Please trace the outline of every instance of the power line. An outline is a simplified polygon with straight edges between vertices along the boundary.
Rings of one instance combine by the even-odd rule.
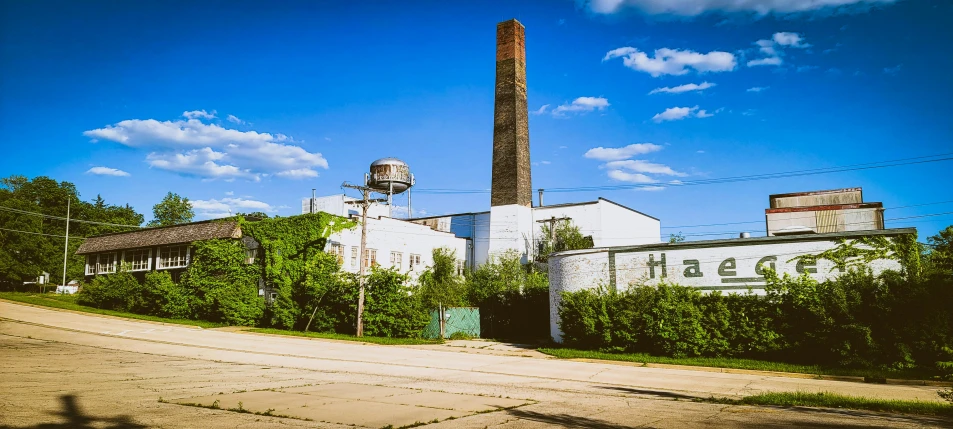
[[[0,206],[0,210],[3,210],[18,213],[43,217],[73,222],[77,222],[100,225],[133,228],[143,228],[138,225],[132,225],[116,224],[103,222],[91,221],[79,219],[62,217],[35,212],[16,209],[4,206]]]
[[[61,238],[65,238],[65,235],[60,235],[41,233],[27,231],[17,230],[12,229],[0,228],[0,230],[12,232],[22,233],[36,235],[55,237]],[[71,238],[80,239],[84,239],[87,237],[75,237],[75,236]]]
[[[810,175],[874,169],[946,161],[953,160],[953,152],[933,155],[849,165],[774,173],[771,173],[689,181],[682,181],[675,183],[659,183],[599,186],[554,188],[546,187],[544,191],[561,193],[570,192],[599,191],[633,189],[662,186],[688,186],[740,182],[795,177]],[[431,189],[416,189],[414,192],[432,194],[462,194],[489,193],[489,189],[472,190],[460,189],[433,188]]]

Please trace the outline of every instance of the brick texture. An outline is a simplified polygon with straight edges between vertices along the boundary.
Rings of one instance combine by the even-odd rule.
[[[492,173],[491,206],[499,206],[517,204],[532,207],[531,167],[529,149],[528,118],[526,87],[525,56],[525,38],[523,25],[515,19],[499,23],[497,27],[497,50]]]

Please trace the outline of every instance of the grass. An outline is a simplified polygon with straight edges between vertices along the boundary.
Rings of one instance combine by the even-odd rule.
[[[849,396],[826,392],[818,393],[792,392],[779,392],[775,393],[767,393],[745,397],[741,399],[713,398],[705,399],[700,401],[736,405],[765,405],[789,407],[815,407],[834,408],[908,414],[953,417],[953,405],[945,403],[913,400],[895,400],[875,399],[863,397]]]
[[[149,321],[212,328],[224,326],[223,324],[197,320],[175,319],[144,315],[126,312],[102,309],[80,305],[76,303],[76,296],[73,295],[47,294],[16,292],[0,292],[0,299],[3,299],[42,306],[77,311],[82,312]]]
[[[926,380],[931,379],[934,374],[918,370],[893,370],[831,367],[815,365],[805,365],[763,360],[735,358],[718,358],[698,357],[676,358],[652,355],[641,353],[616,353],[582,350],[566,348],[539,348],[540,352],[564,359],[594,359],[633,362],[646,364],[650,363],[750,370],[798,373],[817,375],[867,377],[874,379],[881,379],[888,378]]]
[[[265,328],[250,328],[245,331],[258,333],[282,335],[303,337],[352,341],[386,345],[415,345],[440,344],[444,341],[436,339],[432,340],[428,339],[376,337],[369,336],[359,337],[351,335],[331,333],[293,331]]]

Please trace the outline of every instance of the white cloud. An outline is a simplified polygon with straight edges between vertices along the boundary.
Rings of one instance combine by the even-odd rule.
[[[535,115],[539,115],[545,113],[550,106],[550,104],[544,104],[538,109],[532,112],[531,113]]]
[[[665,87],[657,88],[649,92],[649,95],[653,94],[662,93],[680,93],[692,91],[700,91],[716,86],[716,84],[712,83],[706,81],[699,84],[692,83],[680,85],[675,87]]]
[[[270,175],[295,178],[316,176],[315,168],[328,168],[327,160],[319,153],[307,151],[285,135],[230,129],[214,124],[206,124],[197,119],[167,121],[130,119],[103,128],[85,131],[84,135],[93,139],[114,141],[129,147],[147,149],[151,151],[145,160],[153,167],[210,179],[220,178],[227,179],[244,178],[254,180]]]
[[[697,150],[696,153],[701,154],[707,153],[705,152],[707,151],[702,150]]]
[[[656,15],[696,16],[708,13],[748,13],[760,16],[771,14],[780,15],[827,10],[834,12],[848,12],[854,9],[875,5],[892,3],[897,0],[588,0],[583,3],[593,12],[599,14],[612,14],[629,7],[635,8],[647,14]]]
[[[227,196],[231,196],[234,195],[234,192],[232,191],[229,191],[225,192],[226,197]]]
[[[798,66],[796,70],[798,72],[804,72],[816,69],[819,67],[817,66],[809,65],[805,65],[803,66]]]
[[[665,189],[665,187],[663,186],[642,186],[638,187],[632,189],[638,191],[661,191]]]
[[[705,110],[699,110],[699,106],[695,106],[693,107],[675,107],[669,108],[662,112],[653,116],[653,122],[660,123],[666,121],[670,121],[681,120],[690,117],[706,118],[709,117],[714,116],[714,113],[710,113]]]
[[[568,147],[569,146],[562,145],[558,147],[560,148],[558,149],[567,149]]]
[[[748,61],[747,64],[748,67],[763,66],[778,66],[782,64],[783,60],[779,57],[768,57],[765,58]]]
[[[666,165],[654,163],[642,160],[620,160],[608,162],[602,167],[617,170],[628,170],[634,172],[641,173],[658,174],[682,177],[687,176],[687,174],[673,170],[672,168]]]
[[[122,170],[101,166],[97,166],[89,169],[86,173],[90,174],[101,175],[115,176],[120,177],[126,177],[131,175],[127,172]]]
[[[728,52],[714,51],[705,54],[687,50],[681,50],[665,48],[655,50],[653,58],[633,47],[624,47],[611,50],[604,56],[603,61],[621,57],[625,66],[634,70],[645,72],[654,77],[665,75],[682,75],[688,73],[692,69],[699,73],[714,72],[721,72],[734,70],[737,64],[734,54]]]
[[[215,114],[218,113],[214,110],[210,113],[203,110],[196,110],[194,111],[189,111],[183,112],[182,116],[191,119],[200,119],[198,118],[207,119],[212,119],[216,118]]]
[[[251,212],[258,211],[268,213],[274,213],[278,210],[270,204],[260,201],[242,198],[224,198],[222,199],[196,200],[190,201],[198,217],[207,219],[225,217],[241,212]]]
[[[631,173],[625,172],[621,170],[610,170],[607,174],[609,178],[619,181],[633,183],[656,183],[659,181],[644,174],[638,173]]]
[[[753,92],[757,93],[762,92],[768,89],[770,87],[753,87],[747,89],[746,92]]]
[[[893,67],[884,68],[883,71],[885,74],[892,75],[898,74],[903,65],[899,64]]]
[[[603,110],[610,105],[606,98],[598,97],[578,97],[569,104],[565,104],[558,106],[552,110],[552,114],[556,116],[562,115],[566,112],[590,112],[596,110]]]
[[[784,54],[783,48],[799,48],[803,49],[812,46],[804,41],[804,38],[800,34],[791,32],[777,32],[773,34],[771,39],[764,39],[756,41],[754,44],[758,46],[759,52],[767,56],[764,58],[747,61],[747,66],[751,67],[756,66],[780,66],[783,62],[782,57]]]
[[[805,43],[803,38],[800,34],[791,32],[777,32],[772,36],[772,40],[778,45],[782,46],[798,48],[806,48],[812,45]]]
[[[413,209],[413,216],[408,216],[408,207],[395,204],[391,206],[391,216],[398,218],[419,217],[428,215],[428,212],[424,209]]]
[[[243,124],[246,122],[233,115],[229,114],[227,117],[227,119],[230,123],[231,122],[238,124]]]
[[[611,161],[627,159],[637,155],[645,154],[660,151],[662,146],[651,143],[638,143],[619,148],[610,148],[598,147],[590,149],[584,154],[585,158],[603,161]]]

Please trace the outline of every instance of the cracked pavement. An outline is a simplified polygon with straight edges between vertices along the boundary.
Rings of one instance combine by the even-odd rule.
[[[835,428],[886,427],[952,427],[953,421],[935,418],[828,409],[733,406],[693,402],[691,398],[771,391],[825,391],[884,398],[937,400],[934,387],[877,385],[850,382],[626,366],[525,357],[517,354],[464,353],[439,347],[398,347],[249,334],[86,315],[0,302],[0,428],[109,427],[113,428],[354,427],[376,427],[431,422],[427,428],[515,428],[574,427],[600,429],[726,427],[812,427]],[[316,400],[296,399],[305,407],[337,401],[348,406],[309,409],[295,418],[251,414],[276,408],[267,404],[268,399],[298,386],[326,386],[335,393],[314,393]],[[223,405],[226,398],[257,398],[240,412],[176,404],[221,394]],[[366,399],[382,389],[392,389],[394,397]]]

